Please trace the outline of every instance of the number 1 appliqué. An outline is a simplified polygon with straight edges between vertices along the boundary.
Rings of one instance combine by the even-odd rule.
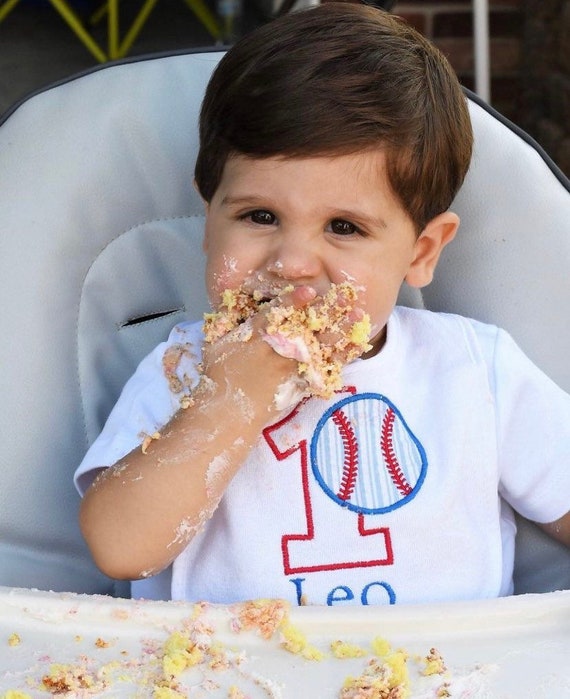
[[[387,527],[368,527],[365,520],[366,515],[380,514],[400,506],[416,495],[425,475],[425,456],[421,447],[393,406],[383,397],[376,394],[355,395],[355,389],[351,386],[342,392],[351,394],[329,408],[319,421],[310,445],[305,438],[286,449],[280,449],[274,437],[289,424],[298,413],[300,406],[282,420],[264,430],[264,437],[278,461],[297,457],[300,461],[300,475],[305,517],[305,531],[282,535],[282,545],[284,574],[392,565],[394,560],[390,531]],[[315,508],[313,499],[315,488],[325,492],[329,504]],[[412,465],[404,468],[399,467],[398,457],[403,451]],[[364,433],[357,425],[368,424],[362,418],[365,412],[369,423],[379,423]],[[342,552],[338,558],[331,558],[338,545],[342,540]],[[369,467],[360,471],[360,463],[366,463]],[[369,446],[373,441],[378,447],[372,450]],[[404,451],[398,443],[404,443]],[[339,505],[343,512],[339,517]]]

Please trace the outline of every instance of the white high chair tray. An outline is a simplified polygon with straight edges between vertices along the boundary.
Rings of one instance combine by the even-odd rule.
[[[361,676],[372,656],[371,641],[378,636],[388,641],[393,650],[404,648],[409,654],[411,699],[446,697],[498,699],[561,699],[570,698],[570,591],[475,602],[386,607],[329,608],[307,607],[289,609],[290,631],[284,635],[291,641],[299,641],[301,631],[307,639],[306,655],[318,648],[326,654],[322,660],[308,660],[281,647],[282,633],[278,631],[267,641],[258,630],[238,632],[240,614],[249,608],[242,605],[228,607],[169,602],[155,602],[0,588],[0,697],[14,699],[59,696],[152,697],[160,699],[183,697],[326,699],[337,697],[386,697],[381,693],[340,693],[347,676]],[[164,686],[165,672],[180,663],[180,648],[191,649],[196,642],[199,662],[168,683],[171,694]],[[425,656],[433,646],[442,654],[448,669],[444,675],[422,676],[423,661],[417,656]],[[366,649],[365,657],[333,658],[329,644],[337,639]],[[173,632],[178,632],[176,644],[164,645]],[[10,690],[19,690],[25,694],[5,694]],[[50,692],[41,681],[47,676]]]

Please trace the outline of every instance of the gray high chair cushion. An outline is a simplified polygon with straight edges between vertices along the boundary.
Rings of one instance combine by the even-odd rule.
[[[79,499],[72,484],[73,471],[102,426],[122,386],[141,358],[164,337],[179,318],[198,318],[207,306],[203,282],[202,205],[192,185],[199,105],[207,80],[221,52],[154,57],[109,65],[37,94],[6,115],[0,126],[0,284],[2,288],[0,361],[2,438],[0,444],[0,585],[128,595],[128,589],[104,577],[93,566],[76,524]],[[532,358],[565,389],[570,391],[570,329],[566,321],[570,292],[567,270],[570,262],[570,195],[565,177],[555,174],[532,146],[472,100],[471,107],[476,134],[476,150],[470,173],[454,207],[463,219],[459,237],[445,253],[435,281],[421,295],[405,288],[400,299],[406,304],[462,313],[506,327]],[[538,536],[536,526],[523,525],[517,547],[517,592],[570,588],[570,554]]]

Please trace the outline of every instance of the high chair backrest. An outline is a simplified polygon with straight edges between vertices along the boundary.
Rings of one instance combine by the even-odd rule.
[[[126,589],[96,572],[77,527],[78,497],[71,482],[74,470],[101,427],[121,388],[141,358],[164,337],[179,318],[198,318],[207,306],[203,282],[202,205],[192,183],[197,144],[197,118],[206,82],[222,53],[204,52],[149,57],[105,66],[39,92],[11,111],[0,123],[0,285],[2,290],[0,360],[2,438],[0,442],[0,585],[125,595]],[[566,321],[570,299],[570,193],[567,179],[548,164],[530,142],[471,99],[477,145],[471,170],[454,206],[463,220],[459,237],[446,252],[433,284],[421,295],[403,289],[402,302],[466,314],[507,328],[532,358],[563,387],[570,391],[570,329]],[[517,591],[570,588],[570,555],[537,537],[534,527],[522,526],[517,564]]]

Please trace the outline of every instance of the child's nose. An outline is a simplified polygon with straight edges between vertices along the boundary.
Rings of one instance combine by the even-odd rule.
[[[299,242],[288,242],[279,246],[269,261],[267,267],[268,271],[284,279],[292,281],[297,281],[307,279],[314,279],[319,273],[321,269],[321,262],[317,253],[308,245],[304,245]]]

